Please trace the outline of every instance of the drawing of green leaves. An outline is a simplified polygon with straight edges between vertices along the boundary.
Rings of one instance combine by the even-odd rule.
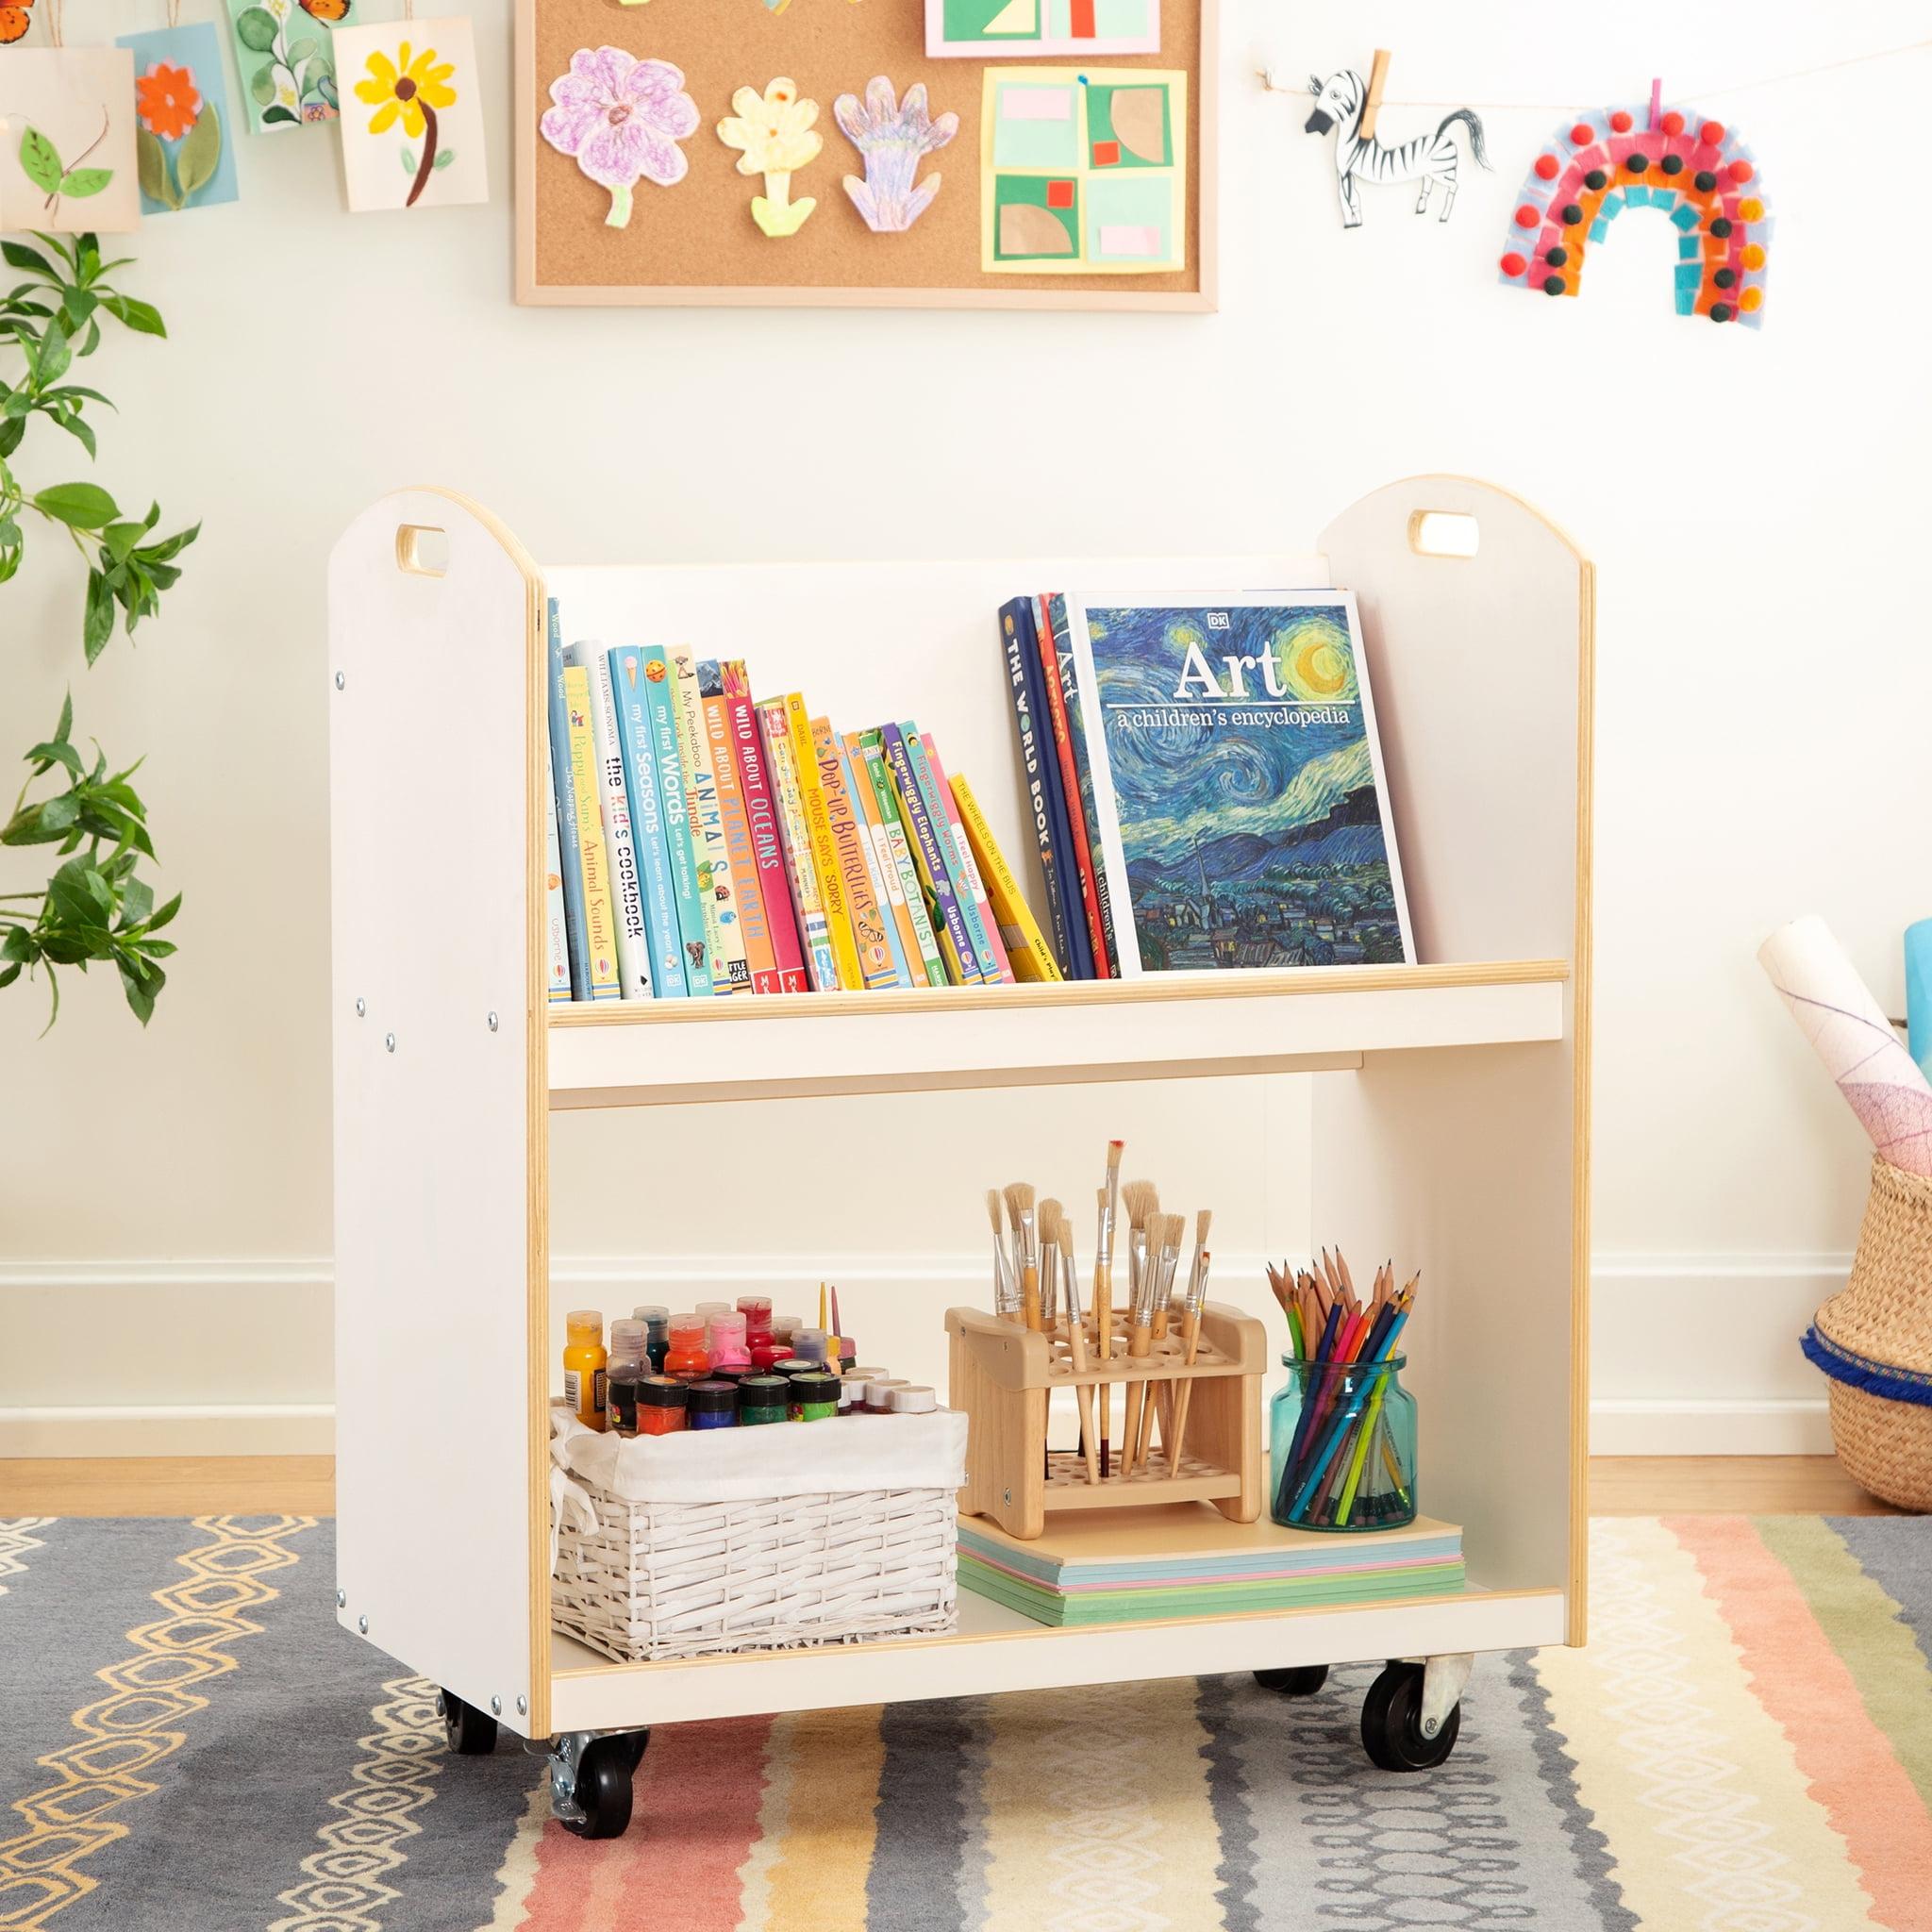
[[[20,164],[29,179],[50,196],[58,192],[61,185],[62,166],[58,151],[50,140],[29,125],[24,133],[20,149]]]
[[[61,176],[58,185],[58,192],[71,198],[85,198],[100,193],[113,179],[113,170],[99,168],[75,168],[69,171]]]
[[[182,141],[176,158],[180,201],[173,205],[182,206],[214,178],[221,161],[223,143],[223,133],[217,110],[211,102],[205,102],[202,112]]]
[[[250,7],[235,19],[236,37],[250,52],[268,53],[274,46],[278,29],[274,16],[265,9],[258,7]]]
[[[412,178],[416,171],[417,161],[412,149],[406,145],[400,151],[400,158],[404,172]]]
[[[449,166],[455,159],[454,150],[445,148],[437,154],[432,165],[434,169],[440,171]]]
[[[273,66],[260,68],[250,77],[249,90],[251,97],[258,106],[266,108],[272,106],[275,99],[275,83]]]
[[[261,118],[264,125],[282,123],[296,123],[299,117],[294,113],[276,104],[266,108]]]

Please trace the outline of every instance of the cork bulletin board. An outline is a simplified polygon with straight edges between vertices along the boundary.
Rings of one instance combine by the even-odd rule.
[[[1205,309],[1215,308],[1215,155],[1218,0],[1161,0],[1158,54],[1026,58],[1009,46],[965,58],[926,57],[926,0],[791,0],[779,11],[761,0],[518,0],[516,18],[516,291],[519,303],[542,305],[826,306]],[[1176,265],[1145,272],[1035,273],[990,266],[993,216],[981,208],[988,69],[1018,81],[1059,75],[1085,88],[1091,67],[1096,86],[1113,73],[1129,93],[1135,70],[1183,75],[1186,128],[1174,127],[1169,158],[1181,170],[1174,221],[1160,240]],[[671,187],[638,179],[623,226],[608,225],[615,197],[539,133],[553,82],[571,72],[575,54],[607,46],[677,68],[699,119],[680,145],[688,166]],[[924,82],[933,117],[958,115],[958,135],[921,161],[918,179],[941,176],[941,191],[904,232],[874,232],[846,192],[844,176],[865,177],[867,166],[833,114],[840,94],[860,97],[874,75],[887,76],[899,95]],[[791,175],[790,198],[817,204],[794,233],[763,233],[751,210],[772,184],[739,171],[740,154],[718,135],[741,88],[761,92],[782,76],[818,107],[819,155]]]

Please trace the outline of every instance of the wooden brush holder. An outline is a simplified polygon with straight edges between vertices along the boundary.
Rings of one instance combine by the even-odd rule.
[[[1089,1324],[1086,1370],[1077,1372],[1065,1331],[1050,1336],[979,1309],[954,1307],[946,1315],[950,1358],[950,1405],[970,1418],[966,1484],[958,1498],[962,1513],[989,1517],[1021,1541],[1041,1536],[1047,1511],[1208,1501],[1230,1522],[1255,1523],[1265,1506],[1265,1474],[1261,1447],[1261,1384],[1268,1356],[1263,1324],[1227,1306],[1208,1304],[1203,1308],[1194,1363],[1189,1366],[1177,1312],[1143,1357],[1129,1355],[1130,1331],[1117,1312],[1108,1358],[1099,1358]],[[1190,1386],[1180,1469],[1170,1467],[1165,1433],[1135,1472],[1092,1482],[1080,1454],[1047,1449],[1048,1405],[1054,1389],[1085,1387],[1117,1390],[1121,1399],[1111,1404],[1118,1426],[1137,1385],[1145,1391],[1142,1403],[1163,1407],[1165,1392]]]

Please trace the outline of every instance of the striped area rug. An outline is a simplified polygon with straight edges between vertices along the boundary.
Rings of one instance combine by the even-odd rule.
[[[1596,1523],[1591,1648],[1479,1659],[1456,1755],[1436,1774],[1396,1777],[1369,1768],[1355,1733],[1370,1667],[1341,1669],[1315,1699],[1284,1701],[1243,1675],[659,1728],[638,1774],[637,1823],[623,1840],[584,1844],[551,1824],[541,1765],[507,1740],[491,1758],[449,1758],[426,1686],[334,1628],[330,1524],[286,1518],[0,1522],[0,1927],[125,1932],[463,1932],[525,1926],[545,1932],[948,1932],[949,1927],[1103,1932],[1526,1928],[1526,1932],[1836,1932],[1932,1928],[1932,1527],[1909,1519],[1615,1519]]]

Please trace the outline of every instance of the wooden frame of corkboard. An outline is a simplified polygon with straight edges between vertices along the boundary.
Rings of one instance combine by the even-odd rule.
[[[924,0],[795,0],[780,14],[755,0],[657,0],[650,7],[608,0],[516,0],[516,301],[538,306],[841,306],[1205,311],[1216,308],[1219,0],[1163,0],[1161,54],[1095,59],[1093,67],[1185,70],[1189,77],[1187,267],[1152,275],[984,274],[980,265],[980,119],[985,68],[1078,65],[1066,59],[926,58]],[[537,133],[550,85],[578,47],[605,44],[677,64],[704,118],[683,146],[691,165],[686,178],[669,191],[641,181],[626,228],[605,227],[608,195]],[[945,176],[941,193],[906,234],[873,234],[844,193],[842,176],[863,169],[832,115],[833,99],[884,73],[899,91],[924,79],[935,113],[956,111],[960,130],[921,170]],[[819,207],[796,236],[770,240],[753,223],[749,204],[761,184],[736,172],[737,156],[715,134],[739,86],[763,87],[785,75],[820,105],[821,155],[793,179],[794,199],[812,194]]]

